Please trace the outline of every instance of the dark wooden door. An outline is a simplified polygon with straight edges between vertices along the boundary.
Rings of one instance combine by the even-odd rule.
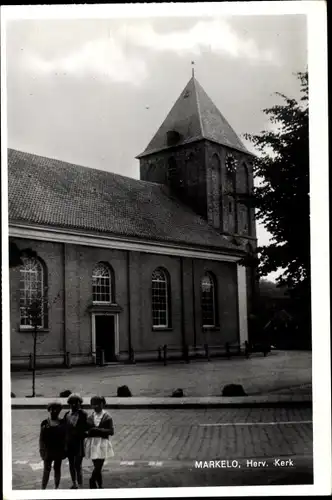
[[[99,354],[102,349],[104,352],[104,358],[105,362],[110,362],[116,360],[115,347],[115,317],[111,315],[96,315],[95,318],[96,340],[96,349]]]

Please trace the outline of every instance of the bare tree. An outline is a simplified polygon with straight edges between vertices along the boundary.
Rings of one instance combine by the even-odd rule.
[[[44,324],[44,319],[48,312],[48,310],[51,304],[47,301],[47,291],[45,288],[43,294],[42,291],[35,291],[27,298],[26,303],[21,309],[26,319],[27,324],[32,327],[31,331],[33,339],[32,371],[32,393],[31,397],[36,397],[35,390],[37,351],[37,343],[41,344],[45,340],[46,336],[39,337],[45,333],[43,330]],[[51,303],[54,304],[60,295],[60,291]]]

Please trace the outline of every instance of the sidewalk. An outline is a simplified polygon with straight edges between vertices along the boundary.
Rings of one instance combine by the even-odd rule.
[[[198,399],[206,398],[221,399],[225,402],[225,398],[221,398],[222,388],[228,384],[241,384],[247,395],[246,402],[250,402],[249,397],[258,397],[270,395],[276,398],[285,395],[290,400],[299,399],[311,400],[311,353],[302,351],[272,351],[268,356],[254,355],[250,359],[238,358],[205,361],[193,361],[189,364],[181,363],[171,363],[166,366],[159,364],[114,365],[102,367],[94,366],[75,367],[71,369],[56,369],[38,370],[36,374],[36,395],[51,398],[59,397],[60,392],[67,390],[80,393],[87,398],[99,393],[112,400],[113,404],[120,404],[114,398],[120,385],[128,385],[134,398],[125,398],[127,402],[139,397],[143,405],[143,398],[158,398],[161,404],[161,399],[177,400],[176,404],[190,404],[189,398],[195,398],[190,402],[195,405]],[[19,404],[18,398],[23,398],[30,402],[31,389],[32,373],[28,372],[13,372],[11,378],[11,390],[17,397],[12,399],[12,403]],[[185,398],[169,398],[177,387],[183,389]]]

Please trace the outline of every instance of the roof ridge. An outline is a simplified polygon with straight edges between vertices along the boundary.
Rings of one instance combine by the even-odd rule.
[[[36,157],[45,160],[49,160],[63,164],[68,165],[72,167],[85,169],[108,174],[117,177],[128,179],[146,184],[151,184],[160,185],[159,183],[148,181],[143,180],[128,176],[118,173],[103,169],[91,167],[71,162],[57,158],[46,156],[41,155],[20,150],[12,148],[6,148],[10,151],[14,153],[19,153],[23,155],[27,155],[32,157]]]
[[[196,100],[198,113],[199,122],[200,124],[201,134],[204,138],[204,132],[202,119],[201,114],[201,109],[196,86],[196,83],[200,83],[196,80],[195,76],[192,76],[193,83],[195,91]]]
[[[231,145],[223,143],[224,146],[228,146],[246,153],[252,155],[248,150],[237,133],[212,99],[199,82],[197,79],[196,81],[198,89],[197,95],[200,93],[203,97],[209,101],[213,107],[215,112],[218,114],[221,119],[227,126],[231,132],[238,141],[239,145],[233,143]],[[203,137],[207,139],[213,139],[213,137],[208,133],[203,124],[202,129]],[[200,120],[203,121],[201,114],[200,116]]]

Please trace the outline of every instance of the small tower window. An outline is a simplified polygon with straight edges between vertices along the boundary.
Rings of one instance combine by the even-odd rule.
[[[167,145],[170,146],[175,145],[179,142],[180,138],[180,133],[174,130],[171,130],[167,132]]]

